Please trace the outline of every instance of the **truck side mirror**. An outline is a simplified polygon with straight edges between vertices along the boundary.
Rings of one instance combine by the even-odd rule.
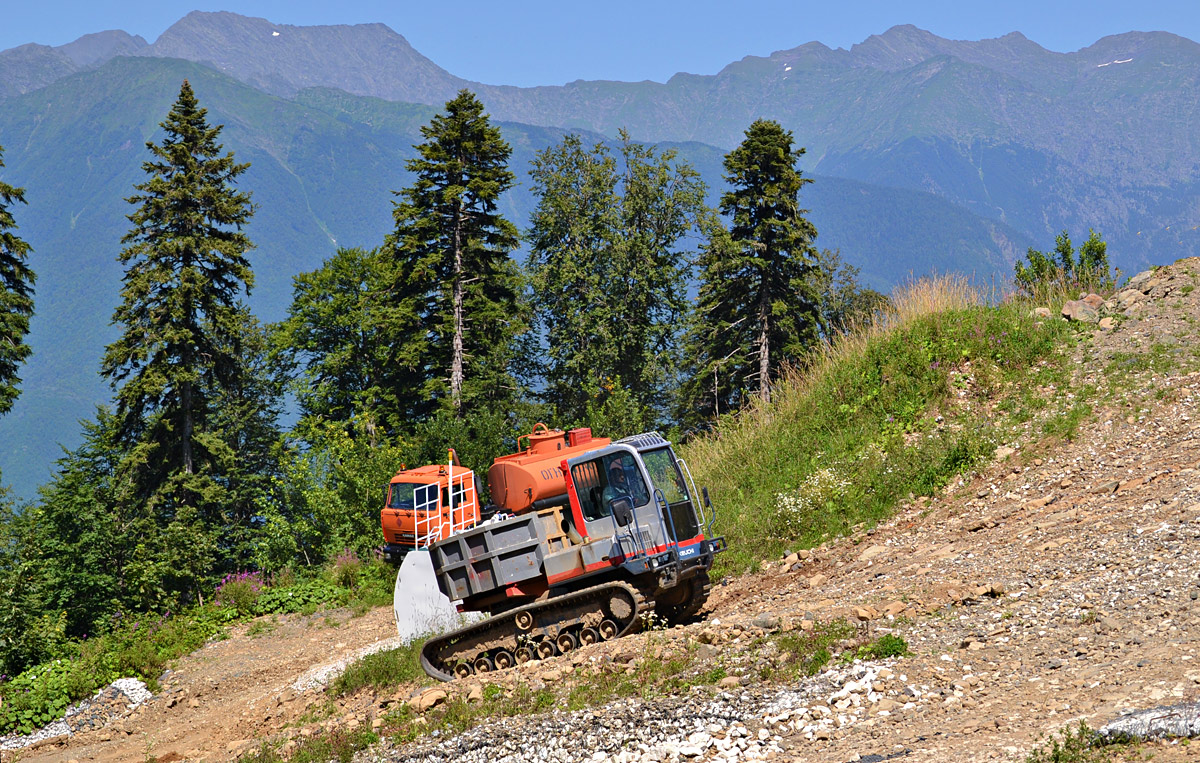
[[[633,522],[633,509],[631,500],[627,497],[622,496],[614,499],[611,502],[612,515],[617,525],[624,528]]]
[[[702,492],[704,504],[706,507],[711,508],[711,501],[709,496],[709,492],[707,486],[702,487]]]

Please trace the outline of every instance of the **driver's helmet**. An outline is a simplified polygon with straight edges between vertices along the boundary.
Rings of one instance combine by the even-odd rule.
[[[610,483],[615,482],[626,483],[626,477],[623,465],[624,459],[615,459],[609,466],[609,479]]]

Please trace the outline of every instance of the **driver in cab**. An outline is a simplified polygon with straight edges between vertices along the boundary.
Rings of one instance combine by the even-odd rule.
[[[628,481],[625,472],[624,463],[629,457],[619,457],[610,463],[607,471],[608,475],[608,484],[604,489],[602,495],[603,506],[608,507],[614,499],[621,497],[631,497]]]

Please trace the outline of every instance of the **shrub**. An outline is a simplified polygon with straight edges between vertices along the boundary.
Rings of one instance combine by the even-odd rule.
[[[38,665],[24,672],[4,685],[1,692],[4,701],[0,709],[0,733],[17,732],[26,734],[59,718],[73,699],[72,690],[78,691],[78,676],[71,661],[61,659]],[[95,687],[88,686],[85,691],[89,691],[101,685]]]
[[[1064,293],[1073,298],[1072,292],[1085,291],[1112,291],[1120,272],[1116,276],[1111,272],[1107,257],[1107,246],[1099,234],[1089,229],[1089,237],[1076,253],[1067,231],[1063,230],[1056,238],[1056,246],[1054,252],[1046,253],[1029,247],[1025,262],[1018,261],[1015,266],[1015,283],[1021,292],[1040,302],[1052,293]]]
[[[333,561],[331,571],[334,582],[347,589],[353,589],[356,585],[363,566],[362,562],[353,550],[346,548]]]
[[[262,572],[254,571],[227,574],[218,586],[215,593],[215,601],[222,606],[231,607],[240,615],[246,615],[253,612],[257,601],[264,587]]]
[[[341,603],[345,598],[346,592],[328,581],[319,578],[295,583],[289,586],[271,586],[264,590],[257,599],[254,611],[255,615],[295,613],[314,610],[322,606]]]
[[[1026,763],[1102,763],[1111,757],[1101,748],[1097,734],[1085,722],[1081,721],[1077,725],[1064,727],[1056,736],[1052,735],[1047,741],[1031,750],[1026,759]]]
[[[876,640],[859,648],[854,656],[860,659],[884,659],[892,657],[902,657],[910,654],[906,640],[893,634],[885,634]]]

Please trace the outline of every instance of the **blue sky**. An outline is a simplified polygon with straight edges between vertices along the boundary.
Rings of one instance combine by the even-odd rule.
[[[457,0],[453,3],[368,0],[256,0],[245,2],[218,2],[162,0],[6,0],[0,4],[0,50],[29,42],[58,45],[90,32],[119,28],[153,41],[167,27],[191,10],[227,10],[295,25],[383,22],[406,37],[418,50],[455,75],[487,83],[524,85],[559,84],[576,79],[663,80],[679,70],[707,75],[746,55],[762,55],[817,40],[833,47],[847,47],[896,24],[911,23],[950,39],[978,39],[1018,31],[1051,50],[1072,52],[1102,37],[1122,32],[1162,30],[1200,41],[1200,0],[909,0],[742,1],[596,2],[528,0]]]

